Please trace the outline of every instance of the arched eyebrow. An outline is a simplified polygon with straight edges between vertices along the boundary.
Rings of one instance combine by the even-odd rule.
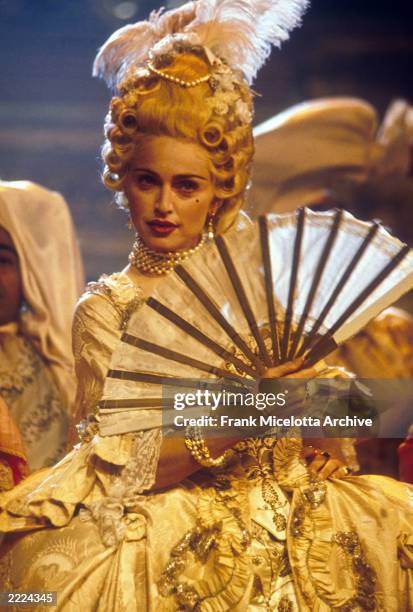
[[[204,181],[208,181],[210,177],[206,177],[194,174],[180,174],[175,176],[174,175],[174,180],[179,180],[198,179]]]
[[[199,175],[191,173],[185,173],[183,174],[178,174],[173,177],[174,180],[179,180],[198,179],[204,181],[208,181],[209,177]],[[160,178],[159,174],[148,168],[140,167],[134,167],[131,172],[142,172],[150,174],[159,179]]]

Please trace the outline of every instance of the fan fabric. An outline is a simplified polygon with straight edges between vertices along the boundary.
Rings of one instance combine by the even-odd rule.
[[[186,384],[183,379],[225,380],[228,384],[258,380],[267,368],[290,360],[308,350],[306,363],[311,364],[322,358],[368,323],[371,319],[413,287],[413,252],[377,223],[360,221],[341,209],[318,213],[304,208],[296,212],[282,215],[270,214],[240,231],[231,230],[197,253],[164,280],[145,304],[131,319],[113,356],[100,405],[103,434],[107,415],[107,435],[111,432],[109,416],[132,411],[141,430],[159,425],[163,383],[170,382],[177,386]]]

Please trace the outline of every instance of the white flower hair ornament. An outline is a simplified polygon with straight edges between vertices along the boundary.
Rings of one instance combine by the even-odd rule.
[[[162,9],[151,14],[148,20],[124,27],[115,32],[101,48],[94,63],[93,74],[102,78],[115,90],[122,91],[132,79],[152,73],[185,87],[191,87],[208,80],[213,93],[208,102],[218,116],[226,114],[229,107],[235,108],[242,122],[251,121],[251,111],[236,90],[242,82],[250,86],[258,71],[270,54],[272,45],[279,47],[289,36],[289,32],[300,23],[302,16],[310,0],[197,0],[165,13]],[[203,51],[211,67],[210,73],[194,81],[185,81],[169,75],[163,69],[172,56],[189,49]]]

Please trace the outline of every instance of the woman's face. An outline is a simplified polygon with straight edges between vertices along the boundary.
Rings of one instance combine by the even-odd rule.
[[[20,269],[18,256],[12,239],[8,232],[0,225],[0,326],[14,321],[18,321],[20,309],[23,297]]]
[[[175,251],[191,248],[197,245],[203,232],[208,214],[215,212],[218,205],[215,200],[209,160],[206,151],[196,143],[185,142],[166,136],[149,136],[142,138],[137,147],[137,154],[131,163],[124,190],[129,203],[132,221],[140,237],[149,248],[159,251]]]

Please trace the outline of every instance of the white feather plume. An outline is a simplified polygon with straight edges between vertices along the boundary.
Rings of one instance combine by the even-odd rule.
[[[93,74],[104,78],[109,86],[117,86],[124,79],[145,63],[149,56],[149,51],[172,36],[191,43],[195,40],[212,51],[216,56],[223,59],[234,69],[240,69],[250,84],[270,53],[272,45],[278,46],[289,37],[289,32],[300,23],[302,16],[310,0],[197,0],[165,13],[161,11],[151,14],[149,20],[126,26],[115,32],[101,48],[95,60]]]
[[[197,33],[203,45],[209,48],[218,56],[226,60],[231,67],[241,69],[250,84],[270,53],[272,45],[279,47],[289,36],[289,32],[300,23],[302,14],[308,5],[308,0],[200,0],[196,19],[191,24],[191,30]]]
[[[195,16],[195,2],[190,2],[174,10],[163,13],[163,9],[152,13],[147,21],[143,21],[125,26],[114,32],[100,49],[95,59],[93,67],[93,75],[103,78],[109,86],[115,88],[125,79],[148,60],[150,50],[161,40],[167,36],[178,32],[182,32],[186,24],[192,21]]]

